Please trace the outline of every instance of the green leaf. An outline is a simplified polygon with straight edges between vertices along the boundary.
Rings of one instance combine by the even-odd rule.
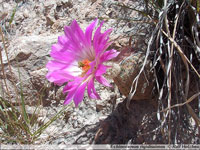
[[[12,13],[11,18],[9,22],[9,25],[11,25],[12,21],[13,23],[14,17],[18,6],[18,2]]]
[[[24,97],[22,85],[20,74],[19,67],[18,70],[20,84],[20,94],[21,98],[20,96],[21,100],[21,103],[23,116],[25,121],[27,125],[31,123],[30,122],[28,115],[26,111]]]
[[[65,111],[67,107],[71,107],[73,105],[69,104],[71,105],[63,106],[63,107],[57,114],[46,123],[42,126],[35,132],[34,131],[33,136],[35,136],[35,138],[39,137],[40,134],[53,122],[61,116],[64,111]]]

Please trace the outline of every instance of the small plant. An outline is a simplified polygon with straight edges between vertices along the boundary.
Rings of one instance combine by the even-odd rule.
[[[61,85],[68,82],[66,86],[64,87],[63,92],[68,94],[65,100],[64,104],[69,104],[73,99],[76,106],[82,101],[86,87],[87,87],[88,94],[89,98],[100,99],[100,97],[96,91],[94,85],[94,80],[96,80],[100,83],[106,86],[110,86],[109,82],[102,75],[106,73],[106,69],[110,67],[103,64],[103,63],[114,58],[120,53],[113,49],[106,52],[106,49],[110,46],[111,42],[109,42],[109,36],[112,30],[110,29],[101,34],[101,29],[103,22],[100,25],[95,32],[92,38],[92,33],[94,29],[98,22],[97,18],[89,25],[84,33],[79,26],[75,20],[72,22],[71,26],[65,26],[64,31],[65,29],[65,35],[58,37],[58,43],[52,46],[52,50],[50,54],[54,60],[49,61],[47,67],[49,71],[47,75],[47,79],[52,82],[58,85]]]
[[[20,72],[18,69],[20,83],[19,84],[19,88],[13,81],[13,84],[15,91],[12,91],[12,97],[8,88],[7,81],[7,77],[5,71],[5,67],[3,63],[2,53],[2,49],[0,52],[1,72],[0,70],[2,80],[0,81],[1,85],[0,101],[0,143],[11,144],[17,143],[24,144],[33,144],[34,142],[42,133],[49,125],[62,115],[64,111],[66,111],[67,107],[63,106],[59,112],[47,122],[46,123],[42,123],[38,119],[37,115],[40,111],[41,97],[39,96],[38,100],[38,104],[36,105],[35,109],[32,114],[27,113],[27,108],[25,104],[25,99],[23,91],[22,83],[21,82]],[[5,39],[2,30],[1,26],[0,28],[0,32],[1,38],[3,42],[4,50],[5,50],[8,62],[9,73],[12,74],[12,72],[9,59],[8,58],[7,50],[5,42]],[[12,100],[10,99],[14,99],[15,103],[14,104]],[[41,89],[41,93],[39,93],[39,95],[43,94]],[[14,92],[14,97],[13,95]]]

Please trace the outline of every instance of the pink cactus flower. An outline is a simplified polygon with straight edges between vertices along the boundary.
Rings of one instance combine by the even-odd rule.
[[[96,80],[100,83],[106,86],[110,86],[109,82],[102,76],[106,71],[109,66],[104,65],[103,63],[110,60],[115,57],[120,53],[113,49],[106,51],[109,46],[112,43],[108,41],[111,32],[111,28],[103,33],[101,33],[101,29],[103,21],[92,36],[92,34],[95,27],[98,24],[98,20],[96,19],[87,27],[85,33],[81,29],[78,24],[74,19],[70,26],[64,26],[64,35],[58,37],[58,41],[57,44],[52,45],[52,49],[50,54],[53,59],[49,61],[47,65],[48,71],[46,77],[50,82],[54,82],[57,85],[62,85],[67,82],[62,92],[67,94],[64,104],[69,104],[73,100],[77,108],[79,103],[83,100],[86,87],[87,87],[88,96],[92,99],[100,99],[100,97],[96,91],[94,85],[94,81]]]

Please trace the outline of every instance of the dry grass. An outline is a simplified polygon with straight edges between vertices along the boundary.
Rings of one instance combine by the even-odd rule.
[[[26,103],[25,105],[26,98],[24,95],[24,86],[23,88],[20,75],[20,71],[18,69],[18,74],[19,82],[14,81],[10,80],[15,91],[10,91],[8,83],[8,74],[13,75],[10,62],[8,56],[8,51],[6,43],[8,43],[8,39],[6,39],[2,30],[2,26],[0,26],[0,34],[3,48],[0,47],[0,67],[1,65],[0,72],[0,127],[0,143],[11,144],[33,144],[38,137],[42,134],[45,129],[57,119],[61,117],[66,109],[71,106],[64,106],[48,121],[44,124],[45,116],[42,120],[38,120],[38,114],[40,114],[40,108],[41,108],[43,91],[46,90],[40,90],[37,97],[35,97],[35,101],[38,102],[35,106],[35,109],[32,114],[28,113],[27,110]],[[8,63],[6,67],[5,64],[4,66],[2,52],[5,51]],[[15,10],[11,17],[10,22],[14,19]],[[16,63],[19,62],[15,59]],[[6,73],[7,70],[10,73]],[[31,97],[31,95],[28,96]]]
[[[155,16],[147,15],[147,17],[153,20],[159,20],[154,22],[155,28],[150,38],[146,52],[146,58],[138,76],[134,79],[132,88],[129,95],[129,100],[131,100],[137,88],[138,79],[143,71],[147,61],[147,59],[152,59],[153,64],[153,68],[155,75],[156,85],[155,87],[157,92],[158,108],[157,115],[160,122],[161,131],[167,142],[165,143],[199,143],[198,138],[200,126],[199,111],[200,77],[200,70],[199,65],[200,59],[200,44],[199,39],[200,27],[198,22],[199,18],[199,3],[196,1],[191,1],[191,3],[187,1],[169,2],[166,0],[159,1],[161,5],[156,7],[161,9],[154,14],[158,14],[156,19]],[[156,11],[156,8],[151,10]]]

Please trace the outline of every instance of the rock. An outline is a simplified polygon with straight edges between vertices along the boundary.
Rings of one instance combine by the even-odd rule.
[[[28,115],[35,115],[37,118],[36,119],[40,118],[40,120],[42,116],[44,120],[44,118],[47,114],[47,110],[40,106],[31,106],[25,105],[25,108]],[[19,105],[17,108],[16,106],[17,109],[21,111],[21,109]]]
[[[73,4],[71,0],[64,0],[60,1],[64,4],[64,8],[68,8],[66,7],[71,8],[73,7]]]
[[[147,141],[158,143],[162,141],[162,136],[156,132],[151,132],[156,129],[159,125],[158,121],[159,122],[156,118],[156,117],[157,116],[152,114],[157,111],[157,107],[153,106],[154,101],[148,101],[144,100],[136,101],[131,101],[130,103],[130,107],[129,111],[126,107],[127,99],[126,99],[118,105],[114,112],[109,115],[106,119],[100,122],[100,127],[96,135],[95,136],[95,144],[100,144],[104,143],[105,144],[126,143],[131,139],[132,139],[132,144],[138,144],[136,143],[142,144],[143,142],[140,138],[144,138]],[[154,142],[153,135],[156,135],[156,139]]]
[[[4,9],[8,11],[12,11],[13,10],[12,6],[8,3],[3,3],[1,7],[4,7],[1,9]]]
[[[6,12],[2,12],[4,13],[0,12],[0,20],[3,20],[5,18],[7,18],[5,17],[9,14]]]
[[[103,110],[104,106],[99,104],[96,104],[96,111],[99,112],[102,110]]]
[[[3,62],[5,66],[7,79],[6,78],[8,88],[10,93],[13,93],[11,98],[13,103],[17,102],[17,98],[19,95],[15,91],[15,86],[19,92],[20,90],[20,83],[21,83],[25,101],[26,104],[33,105],[39,101],[37,100],[42,100],[44,105],[49,104],[48,98],[48,93],[52,86],[45,77],[48,69],[44,68],[48,60],[47,54],[48,56],[52,44],[57,42],[58,35],[50,35],[42,35],[22,36],[11,41],[8,47],[8,55],[11,66],[12,71],[10,74],[8,67],[8,62],[5,51],[2,51],[3,55]],[[5,86],[3,91],[6,91]],[[20,72],[20,78],[18,77]],[[38,95],[39,92],[42,95]],[[2,75],[0,78],[3,79]]]
[[[16,55],[14,59],[19,62],[23,61],[28,59],[32,53],[27,51],[21,51],[17,54]],[[13,59],[10,59],[11,62]]]
[[[22,36],[13,40],[12,40],[7,49],[9,50],[8,53],[9,60],[12,61],[16,60],[17,61],[22,61],[27,60],[30,56],[31,55],[35,55],[38,59],[49,54],[51,47],[52,44],[57,42],[57,39],[60,34],[61,36],[61,33],[53,35],[38,35],[26,36]],[[6,64],[8,63],[5,51],[3,51],[3,63]]]
[[[20,98],[21,97],[20,94],[21,86],[22,84],[22,89],[24,93],[25,94],[27,90],[23,87],[28,87],[30,84],[28,82],[30,78],[28,74],[24,69],[23,67],[18,67],[18,68],[11,66],[11,72],[7,69],[8,70],[4,71],[5,73],[6,78],[5,80],[7,85],[6,87],[5,82],[2,82],[3,86],[2,85],[3,89],[5,98],[11,101],[12,101],[13,104],[17,102]],[[4,76],[1,76],[0,74],[0,80],[4,81]],[[12,96],[10,97],[9,98],[9,93]],[[7,90],[8,87],[8,92]]]
[[[105,66],[110,66],[110,68],[108,68],[106,73],[105,76],[107,78],[112,79],[118,76],[121,70],[121,68],[119,64],[113,62],[109,62],[105,64],[107,65]]]
[[[37,90],[37,91],[41,91],[43,88],[47,88],[51,86],[49,85],[48,84],[48,83],[45,76],[46,76],[47,72],[48,72],[47,68],[42,68],[42,69],[30,72],[31,77],[31,81],[33,85]]]
[[[64,26],[68,25],[67,24],[67,21],[62,19],[57,19],[59,20],[56,20],[54,24],[53,23],[52,28],[54,31],[55,32],[58,30],[63,30]]]
[[[54,24],[55,20],[55,19],[49,16],[46,16],[46,26],[52,26]]]
[[[135,54],[133,54],[121,61],[120,68],[121,66],[121,70],[118,76],[117,75],[114,79],[115,84],[117,85],[119,89],[122,94],[128,97],[129,93],[131,89],[133,80],[135,79],[139,72],[142,66],[144,61],[144,57],[143,54],[137,53]],[[149,71],[150,69],[150,61],[147,61],[147,64],[145,68],[145,72],[141,73],[140,77],[139,78],[136,92],[132,99],[136,100],[140,100],[151,99],[152,91],[154,85],[154,81],[152,81],[153,73]]]
[[[28,18],[29,16],[29,12],[26,8],[23,13],[24,18]]]

